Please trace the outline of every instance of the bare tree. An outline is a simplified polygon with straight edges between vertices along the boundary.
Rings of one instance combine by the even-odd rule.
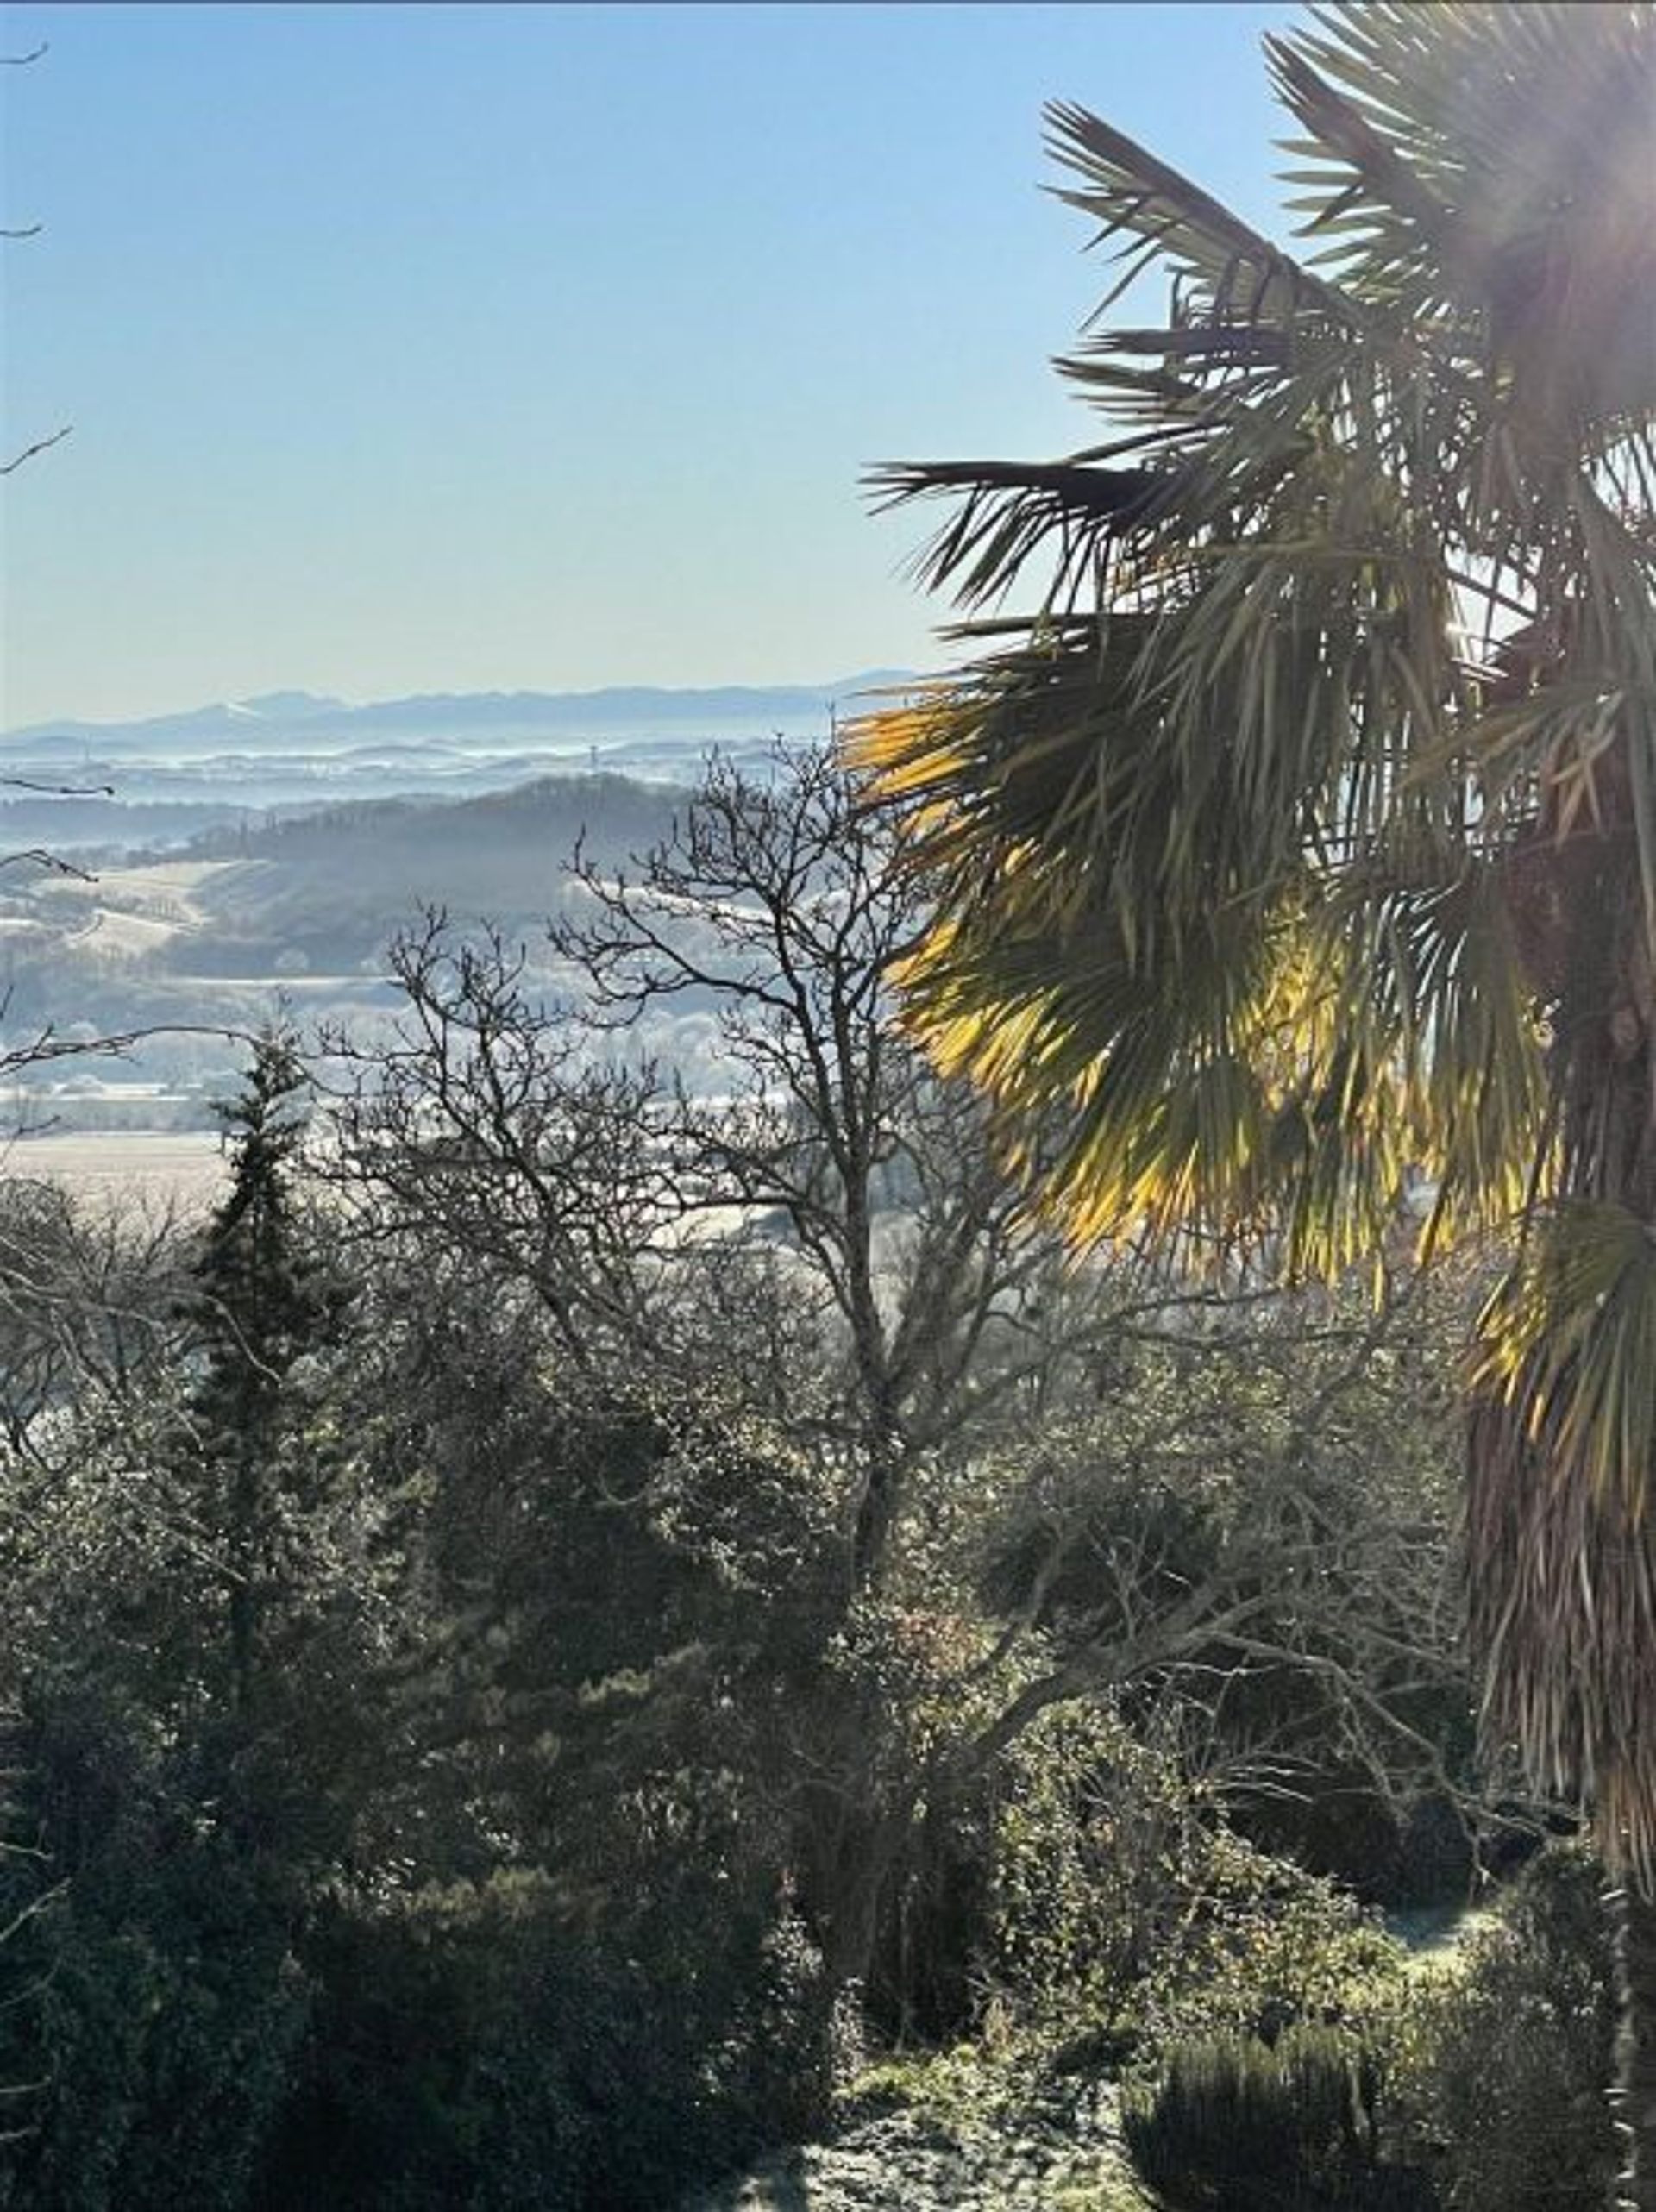
[[[618,876],[577,853],[563,914],[549,924],[543,957],[574,981],[577,1002],[550,1007],[530,989],[526,953],[492,934],[461,943],[436,915],[393,949],[405,1014],[398,1042],[366,1056],[333,1039],[356,1074],[340,1114],[344,1171],[374,1193],[378,1219],[419,1218],[510,1268],[537,1291],[572,1357],[644,1346],[693,1365],[740,1316],[748,1369],[786,1397],[791,1424],[832,1457],[846,1483],[850,1588],[878,1586],[914,1469],[1013,1403],[1017,1384],[1048,1359],[1041,1316],[1067,1312],[1056,1240],[1020,1225],[1015,1197],[989,1157],[977,1107],[964,1092],[939,1083],[888,1024],[887,976],[917,920],[889,831],[863,810],[838,763],[820,750],[780,749],[767,781],[715,761],[667,839]],[[713,1098],[659,1068],[635,1042],[651,1018],[692,1012],[712,1018],[727,1086]]]
[[[551,932],[555,950],[591,980],[601,1022],[624,1026],[664,1006],[703,1004],[715,1013],[731,1093],[708,1103],[676,1087],[668,1140],[675,1184],[690,1204],[735,1206],[781,1217],[792,1245],[830,1297],[844,1331],[841,1440],[856,1466],[851,1579],[858,1589],[879,1582],[912,1468],[969,1424],[983,1336],[1054,1252],[1017,1230],[1014,1197],[988,1157],[976,1107],[963,1093],[939,1085],[892,1025],[887,993],[890,969],[919,920],[888,829],[862,811],[843,767],[820,750],[780,751],[769,783],[714,761],[687,812],[632,877],[608,878],[584,859],[576,863],[577,899]]]
[[[153,1382],[178,1334],[175,1308],[187,1265],[185,1238],[170,1211],[145,1216],[130,1208],[98,1215],[76,1206],[68,1194],[55,1184],[9,1176],[0,1179],[0,1451],[46,1464],[59,1449],[79,1450],[100,1407],[116,1415]],[[52,1418],[73,1406],[75,1431],[53,1438]]]

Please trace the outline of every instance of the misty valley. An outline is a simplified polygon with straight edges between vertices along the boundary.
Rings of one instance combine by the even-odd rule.
[[[211,1102],[235,1080],[244,1037],[281,1014],[308,1033],[374,1032],[397,1003],[386,959],[393,937],[438,908],[463,927],[489,922],[526,948],[533,981],[552,1000],[580,984],[541,943],[544,923],[573,896],[565,868],[578,847],[602,868],[617,869],[664,835],[705,760],[714,757],[765,780],[785,734],[825,743],[833,714],[899,679],[875,672],[813,689],[433,699],[351,709],[292,692],[126,727],[46,727],[0,740],[0,1050],[19,1063],[44,1031],[76,1047],[142,1032],[122,1051],[17,1066],[10,1122],[25,1146],[16,1160],[107,1174],[113,1156],[66,1140],[212,1130]],[[706,1010],[659,1010],[637,1043],[700,1088],[720,1080]],[[135,1169],[155,1150],[127,1152]]]

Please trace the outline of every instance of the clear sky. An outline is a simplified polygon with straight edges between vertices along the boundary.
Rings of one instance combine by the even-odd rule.
[[[1082,219],[1045,195],[1039,108],[1052,97],[1087,104],[1279,234],[1276,135],[1258,41],[1296,11],[1259,5],[29,5],[0,9],[5,53],[51,44],[34,66],[3,69],[3,222],[46,229],[3,252],[5,456],[67,421],[74,435],[0,485],[0,727],[53,717],[118,718],[294,686],[362,699],[423,691],[825,680],[866,667],[936,665],[932,606],[901,573],[923,517],[869,518],[858,473],[876,460],[978,454],[1044,457],[1089,442],[1094,428],[1047,368],[1106,289]]]

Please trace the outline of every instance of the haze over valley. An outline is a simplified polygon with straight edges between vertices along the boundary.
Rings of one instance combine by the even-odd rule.
[[[564,868],[578,844],[597,867],[613,870],[662,836],[710,757],[764,777],[778,743],[817,743],[871,693],[904,680],[878,670],[817,686],[424,696],[361,705],[292,691],[126,724],[52,721],[0,738],[0,989],[4,993],[0,1050],[19,1055],[47,1032],[66,1046],[147,1032],[119,1057],[79,1053],[24,1068],[8,1102],[16,1169],[110,1184],[161,1168],[171,1179],[193,1156],[180,1137],[214,1129],[210,1102],[235,1087],[247,1034],[279,1016],[305,1031],[381,1032],[398,1000],[386,964],[392,940],[435,908],[463,931],[490,923],[529,949],[531,980],[553,1000],[574,981],[535,957],[542,924],[571,894]],[[706,1018],[692,1012],[657,1021],[644,1047],[703,1087],[718,1080]]]
[[[868,670],[820,685],[705,688],[613,687],[591,692],[422,695],[356,705],[298,690],[123,723],[57,719],[14,730],[0,739],[0,829],[7,850],[47,840],[55,850],[107,845],[121,849],[180,845],[203,829],[245,826],[258,816],[353,799],[409,795],[456,798],[513,787],[538,777],[610,770],[647,781],[683,781],[712,749],[734,760],[759,759],[778,734],[811,739],[888,687],[908,680],[903,671]]]

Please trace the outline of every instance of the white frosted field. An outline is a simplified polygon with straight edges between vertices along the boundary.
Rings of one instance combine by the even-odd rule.
[[[15,1137],[0,1152],[0,1177],[60,1182],[78,1196],[108,1206],[132,1206],[147,1213],[171,1207],[193,1212],[214,1202],[225,1173],[217,1131],[141,1131],[53,1132]]]
[[[133,956],[152,952],[184,933],[182,924],[98,905],[74,941],[82,950],[95,943],[97,949],[115,956]]]

